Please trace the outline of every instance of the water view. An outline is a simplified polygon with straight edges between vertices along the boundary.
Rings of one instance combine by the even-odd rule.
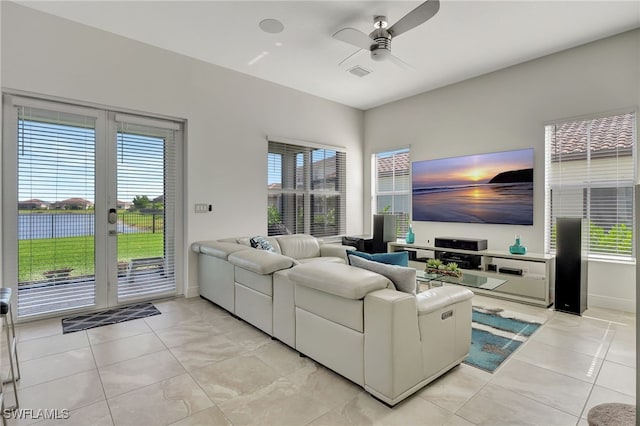
[[[94,235],[94,230],[95,216],[92,214],[64,214],[39,213],[35,214],[18,214],[18,239],[21,240],[59,238]],[[117,229],[118,233],[127,233],[148,232],[140,227],[126,224],[120,219],[117,225]]]
[[[413,220],[424,221],[486,223],[512,224],[533,225],[533,183],[528,183],[514,184],[484,184],[455,187],[424,189],[413,193]]]

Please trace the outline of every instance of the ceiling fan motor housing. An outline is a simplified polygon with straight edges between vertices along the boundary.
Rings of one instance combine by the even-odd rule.
[[[391,49],[391,41],[392,37],[387,30],[383,28],[380,28],[373,31],[370,36],[375,43],[371,49],[371,59],[378,61],[384,60],[390,53]]]

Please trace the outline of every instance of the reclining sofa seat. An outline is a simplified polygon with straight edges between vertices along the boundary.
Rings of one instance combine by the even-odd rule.
[[[201,296],[215,303],[219,306],[232,313],[235,313],[234,272],[234,266],[228,260],[228,256],[238,251],[246,250],[247,247],[235,243],[220,241],[204,241],[192,243],[191,247],[192,251],[198,253],[198,262],[199,292]]]
[[[470,290],[455,286],[434,288],[417,295],[396,291],[388,279],[377,273],[347,265],[334,264],[328,265],[309,264],[299,266],[290,270],[289,277],[296,285],[295,295],[296,349],[354,382],[379,399],[390,405],[396,404],[463,361],[468,354],[471,340],[471,299],[473,294]]]
[[[323,244],[313,236],[302,234],[293,234],[266,238],[273,248],[273,252],[256,249],[251,247],[250,237],[229,238],[215,241],[200,242],[192,244],[192,250],[199,253],[199,283],[201,296],[213,302],[272,336],[295,348],[295,328],[294,287],[288,278],[288,271],[295,265],[318,262],[341,263],[346,262],[346,251],[354,248],[337,244]]]

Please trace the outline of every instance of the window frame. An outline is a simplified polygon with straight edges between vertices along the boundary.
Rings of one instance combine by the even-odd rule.
[[[344,235],[346,227],[346,179],[347,175],[346,166],[346,149],[342,147],[276,137],[267,137],[267,197],[268,218],[267,235],[279,235],[271,230],[270,218],[272,205],[271,199],[275,198],[281,202],[284,196],[293,196],[294,212],[284,211],[284,206],[278,206],[279,215],[288,219],[280,219],[280,224],[293,224],[295,229],[289,230],[294,233],[302,233],[322,238]],[[319,161],[323,161],[330,157],[326,157],[322,160],[313,161],[313,153],[320,150],[335,152],[336,181],[334,189],[320,188],[314,188],[314,164]],[[318,214],[314,207],[317,203],[317,197],[324,198],[337,197],[337,216],[334,209],[335,232],[325,233],[318,231],[314,222]],[[271,187],[270,177],[274,171],[271,166],[271,155],[280,155],[280,188]],[[298,213],[300,201],[297,197],[301,197],[302,207],[302,216]],[[298,165],[301,160],[303,165]],[[328,215],[328,211],[322,214]],[[286,171],[287,166],[290,170]]]
[[[604,189],[617,190],[630,190],[631,222],[632,233],[631,250],[631,255],[611,253],[604,253],[600,251],[595,251],[591,241],[587,242],[588,259],[609,262],[634,263],[637,255],[636,248],[637,228],[635,206],[636,200],[635,188],[638,176],[637,138],[638,122],[638,110],[634,107],[607,112],[565,119],[544,123],[545,141],[545,201],[544,242],[545,254],[555,254],[555,246],[553,242],[553,200],[552,195],[554,190],[583,190],[583,201],[582,216],[587,224],[591,223],[593,212],[603,203],[592,204],[592,190]],[[591,161],[603,158],[602,154],[592,152],[590,148],[591,140],[591,123],[588,128],[587,151],[583,154],[568,154],[566,162],[573,160],[582,160],[586,161],[587,176],[582,184],[574,183],[561,184],[559,185],[550,183],[551,177],[551,166],[554,161],[551,146],[551,138],[548,133],[550,127],[609,118],[627,114],[632,115],[631,136],[632,140],[631,152],[632,178],[620,179],[616,176],[602,178],[592,177],[591,171],[598,168],[591,166]],[[590,239],[590,231],[584,234]]]
[[[372,224],[374,214],[379,214],[378,209],[378,203],[379,197],[391,197],[394,201],[396,196],[406,196],[408,201],[407,208],[408,212],[397,211],[392,202],[391,209],[388,213],[397,215],[400,214],[405,214],[407,219],[404,225],[401,220],[398,223],[398,236],[404,235],[408,229],[408,225],[412,222],[411,211],[412,213],[411,204],[411,163],[410,159],[411,151],[411,146],[407,146],[376,152],[371,155],[372,178],[372,193],[371,206]],[[394,166],[391,176],[392,180],[391,190],[380,190],[379,185],[378,157],[384,155],[393,156],[405,153],[407,154],[407,189],[396,190],[396,177],[400,175],[397,173],[398,169]]]

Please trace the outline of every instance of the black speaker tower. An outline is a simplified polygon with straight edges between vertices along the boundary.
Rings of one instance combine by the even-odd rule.
[[[373,219],[373,235],[371,253],[382,253],[387,252],[387,242],[395,242],[397,237],[396,232],[396,216],[389,214],[374,214]]]
[[[580,315],[587,309],[587,258],[586,249],[587,239],[584,234],[588,228],[581,218],[559,217],[556,221],[556,263],[555,286],[555,310]]]

